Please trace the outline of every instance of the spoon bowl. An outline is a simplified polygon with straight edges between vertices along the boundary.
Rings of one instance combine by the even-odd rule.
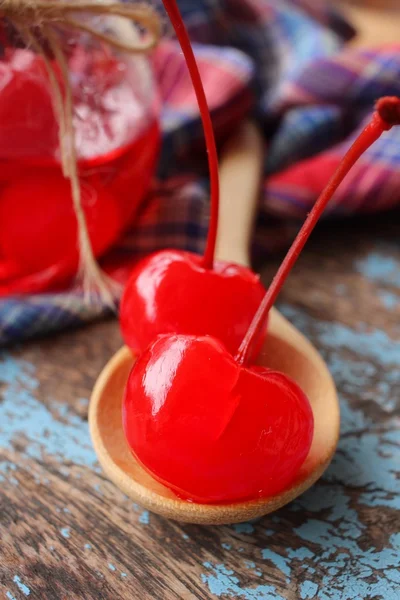
[[[259,363],[288,375],[297,382],[310,400],[314,416],[314,435],[311,448],[294,484],[290,488],[275,496],[251,501],[229,504],[198,504],[181,500],[169,489],[154,479],[141,466],[131,452],[125,439],[122,422],[122,404],[124,389],[135,358],[127,347],[121,348],[104,368],[94,387],[89,410],[89,422],[93,444],[100,463],[108,477],[133,500],[149,510],[175,520],[201,524],[223,524],[241,522],[259,517],[276,510],[292,500],[312,485],[321,475],[328,465],[335,451],[339,434],[339,406],[334,384],[326,365],[313,345],[276,310],[272,309],[269,313],[268,334],[258,359]],[[244,122],[225,145],[220,167],[220,209],[216,253],[218,259],[249,266],[249,247],[262,177],[264,157],[264,145],[262,135],[256,126],[250,122]]]
[[[250,501],[228,504],[198,504],[179,499],[172,491],[154,479],[141,466],[131,452],[125,438],[122,422],[122,403],[124,388],[135,358],[127,347],[122,347],[107,364],[98,378],[92,394],[89,413],[90,430],[94,447],[101,465],[109,478],[134,501],[151,511],[166,517],[180,521],[201,524],[224,524],[241,522],[260,517],[281,507],[302,493],[316,481],[327,467],[335,451],[339,434],[339,406],[334,383],[323,360],[311,343],[300,333],[274,308],[270,313],[269,331],[259,358],[258,363],[287,374],[298,383],[310,400],[314,416],[314,434],[311,449],[292,487],[275,496]]]

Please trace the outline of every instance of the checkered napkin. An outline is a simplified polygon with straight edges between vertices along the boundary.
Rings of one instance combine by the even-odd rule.
[[[254,237],[254,249],[259,257],[286,243],[313,204],[343,155],[366,122],[374,102],[380,95],[400,95],[400,44],[370,49],[347,48],[345,42],[354,34],[349,25],[325,5],[314,0],[178,0],[192,39],[212,113],[218,142],[222,140],[240,119],[251,113],[257,118],[268,142],[265,164],[265,179],[257,230]],[[169,39],[162,43],[154,55],[154,69],[163,102],[162,116],[163,146],[156,180],[133,226],[103,261],[103,266],[121,280],[125,280],[133,260],[148,252],[167,247],[176,247],[197,252],[203,251],[207,228],[209,206],[207,172],[202,129],[196,102],[180,50],[175,41]],[[6,344],[91,321],[106,315],[109,310],[95,297],[90,305],[84,303],[81,288],[75,287],[64,292],[4,299],[0,300],[0,344]],[[358,163],[336,194],[326,213],[340,215],[381,210],[395,206],[400,201],[400,128],[394,128],[372,147]]]

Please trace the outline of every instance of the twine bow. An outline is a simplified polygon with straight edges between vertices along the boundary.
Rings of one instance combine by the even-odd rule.
[[[0,17],[8,20],[18,33],[23,41],[41,56],[47,71],[52,91],[54,107],[59,126],[59,140],[62,170],[65,177],[70,180],[72,199],[78,225],[78,236],[80,255],[78,278],[82,281],[85,299],[89,300],[94,292],[99,294],[103,302],[114,308],[116,296],[120,290],[118,284],[106,276],[97,263],[91,245],[81,199],[81,191],[78,172],[73,115],[73,101],[67,60],[63,48],[61,33],[65,28],[88,34],[93,38],[108,45],[117,50],[132,54],[147,53],[157,44],[161,34],[161,25],[157,14],[152,7],[144,4],[127,5],[112,1],[106,2],[92,2],[85,0],[0,0]],[[127,39],[126,34],[122,39],[96,29],[86,22],[77,19],[84,15],[92,16],[120,17],[137,25],[148,34],[137,39]],[[48,49],[54,57],[61,71],[62,81],[61,85],[52,62],[49,57]]]

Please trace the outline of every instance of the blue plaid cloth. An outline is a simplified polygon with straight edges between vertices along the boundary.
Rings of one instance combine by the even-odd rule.
[[[259,258],[287,243],[324,186],[346,150],[363,125],[376,98],[382,95],[400,95],[400,46],[385,46],[374,50],[347,47],[346,43],[354,33],[351,27],[324,3],[310,0],[179,0],[179,4],[193,42],[212,112],[217,139],[222,140],[238,121],[250,113],[256,116],[268,142],[262,203],[254,239],[254,250]],[[180,50],[174,39],[166,39],[155,52],[154,69],[163,102],[161,118],[163,145],[156,180],[138,215],[134,225],[102,261],[103,267],[122,281],[126,278],[133,260],[151,251],[167,247],[176,247],[195,252],[203,251],[206,236],[209,212],[206,156],[198,159],[203,133],[194,94],[190,90],[183,99],[179,89],[190,89]],[[11,298],[0,300],[0,344],[6,344],[88,322],[105,316],[110,311],[94,297],[89,305],[83,301],[82,289],[77,285],[63,292]],[[377,211],[395,206],[400,201],[400,130],[395,128],[369,150],[338,191],[330,208],[330,213],[341,214]]]

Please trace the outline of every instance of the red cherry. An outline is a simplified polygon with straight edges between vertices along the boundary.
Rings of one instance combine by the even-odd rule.
[[[232,354],[236,352],[250,324],[265,293],[258,276],[246,267],[231,263],[216,261],[212,270],[203,267],[201,257],[191,253],[172,250],[166,250],[147,257],[136,266],[128,282],[121,302],[120,317],[122,333],[127,345],[135,352],[142,352],[159,334],[174,333],[201,335],[208,334],[220,339]],[[266,322],[255,350],[255,355],[263,341],[266,329]]]
[[[201,335],[210,334],[221,340],[232,353],[236,351],[265,293],[257,275],[245,267],[229,263],[215,261],[214,257],[218,220],[219,198],[218,160],[212,124],[202,83],[188,35],[175,0],[164,0],[164,4],[175,30],[188,66],[197,98],[205,134],[209,163],[211,190],[211,218],[205,253],[202,258],[190,253],[171,250],[158,253],[142,261],[136,268],[127,286],[121,305],[121,325],[123,335],[128,345],[136,352],[142,352],[156,335],[167,333],[177,333]],[[263,340],[266,327],[265,321],[261,329],[252,350],[253,357]]]
[[[261,367],[246,367],[253,348],[264,326],[269,311],[327,203],[351,167],[381,134],[400,122],[400,98],[381,99],[371,121],[351,147],[311,211],[281,265],[261,303],[234,359],[216,338],[182,335],[166,335],[153,342],[133,367],[127,383],[123,405],[123,419],[126,438],[136,457],[152,475],[187,500],[199,502],[231,502],[276,494],[295,482],[296,476],[311,446],[313,431],[313,415],[307,399],[299,387],[284,375]],[[170,287],[173,298],[180,297],[179,289]],[[159,306],[149,304],[149,310]]]
[[[289,486],[294,480],[309,451],[313,435],[313,414],[308,400],[297,384],[284,375],[261,367],[244,368],[237,364],[219,341],[211,337],[173,335],[159,337],[134,365],[127,384],[123,406],[124,428],[129,445],[137,458],[153,476],[185,499],[203,503],[230,502],[274,495]]]

